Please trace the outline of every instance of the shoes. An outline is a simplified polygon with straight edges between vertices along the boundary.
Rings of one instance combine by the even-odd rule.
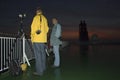
[[[43,74],[44,73],[40,74],[36,73],[38,72],[33,72],[33,75],[38,76],[42,76]]]

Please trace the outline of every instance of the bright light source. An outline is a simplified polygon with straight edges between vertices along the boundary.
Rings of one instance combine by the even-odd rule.
[[[19,14],[19,17],[22,18],[24,16],[21,14]]]
[[[26,14],[19,14],[19,18],[25,18],[26,16]]]

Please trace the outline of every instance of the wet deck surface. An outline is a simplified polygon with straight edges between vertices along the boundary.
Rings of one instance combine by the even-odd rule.
[[[32,66],[27,69],[28,70],[21,75],[16,77],[14,77],[10,76],[8,72],[4,73],[0,75],[0,80],[120,80],[120,45],[103,45],[85,46],[81,46],[77,43],[71,43],[69,46],[64,48],[61,52],[61,67],[59,68],[54,68],[56,69],[49,67],[51,66],[50,64],[52,60],[49,57],[48,63],[48,67],[46,71],[43,76],[39,77],[40,76],[35,76],[32,74],[34,71],[34,61],[31,61]]]

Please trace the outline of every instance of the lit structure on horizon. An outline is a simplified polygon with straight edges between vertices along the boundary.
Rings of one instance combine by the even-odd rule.
[[[87,29],[87,25],[85,21],[81,21],[79,25],[79,39],[81,42],[85,42],[89,41],[88,33]]]

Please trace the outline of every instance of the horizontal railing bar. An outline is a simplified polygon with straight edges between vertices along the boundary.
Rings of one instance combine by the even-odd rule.
[[[23,46],[22,42],[22,38],[8,37],[0,37],[0,72],[3,72],[7,70],[8,68],[9,70],[9,64],[12,59],[18,58],[21,62],[21,64],[23,59],[22,56],[23,51],[21,50],[23,50],[22,47]],[[29,44],[30,43],[31,45],[33,43],[30,42],[28,43],[27,41],[31,41],[29,40],[31,39],[25,39],[26,45],[25,49],[26,53],[27,57],[28,55],[28,60],[30,60],[34,59],[34,56],[32,52],[31,47]]]

